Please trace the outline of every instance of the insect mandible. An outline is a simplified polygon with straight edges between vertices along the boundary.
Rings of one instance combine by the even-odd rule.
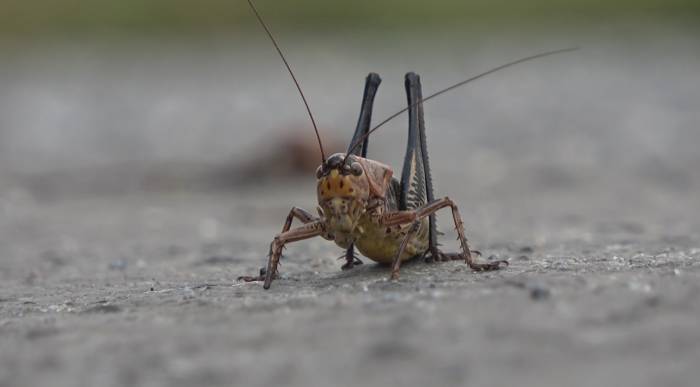
[[[316,172],[317,182],[318,216],[294,206],[286,219],[281,233],[276,235],[270,245],[267,266],[256,276],[243,276],[238,279],[246,281],[264,281],[264,288],[268,289],[277,274],[278,264],[285,244],[319,236],[345,249],[345,262],[341,269],[346,270],[363,263],[355,254],[355,249],[373,261],[391,265],[390,280],[398,279],[401,262],[419,257],[425,257],[430,261],[464,260],[473,271],[486,271],[497,270],[508,265],[506,260],[481,262],[475,258],[480,253],[470,250],[465,234],[463,222],[457,206],[448,196],[435,200],[428,158],[423,111],[423,102],[496,71],[530,60],[577,49],[569,48],[546,52],[530,56],[502,65],[441,90],[426,97],[422,97],[420,77],[411,71],[404,76],[408,105],[371,128],[373,102],[381,80],[377,74],[371,72],[367,77],[358,122],[347,152],[334,154],[326,158],[318,129],[309,105],[291,68],[271,32],[251,0],[247,0],[250,7],[272,42],[297,87],[315,131],[321,152],[322,161]],[[408,142],[400,181],[393,177],[392,168],[380,162],[366,158],[369,135],[391,120],[407,111],[409,118]],[[461,253],[444,253],[438,249],[435,212],[450,208],[461,249]],[[290,228],[295,218],[303,223],[300,227]]]

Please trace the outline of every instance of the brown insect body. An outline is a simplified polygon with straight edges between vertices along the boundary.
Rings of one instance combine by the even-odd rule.
[[[402,239],[408,232],[409,225],[386,226],[382,223],[383,215],[399,211],[397,191],[398,180],[394,179],[392,168],[380,162],[352,155],[349,163],[342,163],[344,154],[336,154],[329,157],[327,164],[336,166],[324,172],[323,166],[319,167],[319,178],[317,188],[320,218],[323,223],[325,232],[322,236],[329,240],[333,240],[338,246],[347,249],[354,244],[363,255],[377,262],[390,263],[398,252]],[[426,253],[428,248],[428,223],[426,218],[421,223],[420,229],[402,254],[402,260]],[[353,168],[360,174],[352,174]],[[343,164],[349,167],[343,169]]]
[[[577,49],[572,48],[540,53],[502,65],[450,86],[423,98],[419,76],[408,72],[405,77],[408,106],[385,119],[370,129],[373,101],[381,80],[377,74],[371,72],[367,78],[358,123],[347,153],[333,155],[326,159],[318,129],[304,94],[280,48],[252,2],[247,1],[280,55],[300,94],[313,125],[322,155],[322,163],[317,172],[318,218],[301,208],[293,207],[286,219],[281,232],[275,236],[270,246],[267,267],[262,269],[260,275],[239,277],[246,281],[263,281],[266,290],[277,275],[277,268],[285,244],[320,236],[346,249],[344,271],[362,263],[354,254],[355,246],[365,256],[379,263],[391,263],[391,279],[397,279],[401,262],[414,257],[427,256],[431,261],[463,260],[475,271],[497,270],[506,265],[508,261],[476,262],[468,245],[461,216],[455,203],[448,196],[438,199],[434,197],[426,143],[426,132],[423,115],[423,102],[499,70],[538,58]],[[408,144],[400,181],[393,177],[393,170],[385,164],[366,158],[369,135],[383,125],[404,112],[408,112],[409,120]],[[459,253],[443,253],[438,249],[435,213],[446,208],[450,208],[461,249]],[[302,222],[301,226],[292,229],[291,224],[295,218]]]

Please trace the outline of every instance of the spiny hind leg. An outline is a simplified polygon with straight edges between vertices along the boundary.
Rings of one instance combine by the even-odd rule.
[[[369,138],[364,138],[361,145],[356,144],[359,140],[369,132],[371,121],[374,101],[381,79],[377,73],[369,73],[366,79],[360,112],[355,132],[349,145],[348,152],[357,156],[366,157]]]
[[[379,75],[375,73],[369,73],[366,79],[360,112],[355,132],[349,146],[348,151],[355,155],[365,158],[367,155],[369,137],[363,140],[361,145],[356,146],[355,142],[364,136],[370,129],[371,120],[374,100],[379,86],[381,82]],[[344,256],[345,262],[340,269],[347,270],[351,269],[356,266],[364,263],[355,255],[354,244],[350,244]]]
[[[344,257],[346,262],[341,267],[342,270],[348,270],[354,268],[354,266],[362,265],[364,263],[356,256],[354,249],[354,244],[351,244],[347,249]]]
[[[416,154],[416,163],[423,166],[413,173],[420,173],[418,181],[422,181],[424,185],[423,191],[425,198],[425,203],[432,203],[435,201],[434,192],[427,146],[426,129],[423,111],[422,96],[422,90],[419,76],[414,73],[407,73],[405,77],[405,83],[409,107],[409,135],[412,139],[413,143],[409,142]],[[434,213],[429,215],[429,252],[431,253],[425,260],[432,261],[448,260],[448,258],[437,254],[437,239],[438,233],[436,225],[436,217]]]
[[[435,203],[433,184],[427,147],[426,130],[424,118],[420,77],[414,73],[407,73],[405,77],[405,84],[409,108],[409,139],[402,177],[402,186],[404,209],[408,210],[412,208],[417,209],[424,207],[424,203]],[[429,244],[428,255],[425,259],[429,262],[436,261],[444,261],[460,259],[464,259],[462,254],[455,253],[447,254],[440,252],[438,248],[437,238],[440,233],[437,230],[435,213],[430,213],[429,218]],[[404,199],[411,197],[421,199],[411,202]],[[474,250],[470,252],[481,255]]]

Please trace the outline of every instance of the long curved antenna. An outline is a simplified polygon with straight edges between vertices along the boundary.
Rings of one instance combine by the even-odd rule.
[[[307,111],[314,129],[319,145],[323,163],[325,163],[325,154],[319,132],[314,118],[305,96],[289,64],[268,27],[264,21],[252,1],[253,0],[247,0],[256,17],[266,32],[273,44],[287,69],[299,92]]]
[[[438,91],[424,98],[423,98],[391,115],[382,121],[358,139],[349,149],[345,156],[345,160],[347,160],[349,154],[372,133],[388,122],[410,109],[424,102],[442,94],[500,70],[528,61],[543,57],[566,52],[574,51],[580,49],[577,47],[571,47],[573,48],[568,48],[545,52],[519,59],[494,68],[453,85]]]

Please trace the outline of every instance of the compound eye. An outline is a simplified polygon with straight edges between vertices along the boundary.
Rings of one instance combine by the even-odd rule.
[[[318,167],[316,171],[316,175],[317,179],[320,179],[323,175],[323,165],[322,165]]]
[[[356,176],[360,176],[363,172],[363,170],[361,166],[358,162],[354,162],[350,167],[350,170],[352,174]]]

